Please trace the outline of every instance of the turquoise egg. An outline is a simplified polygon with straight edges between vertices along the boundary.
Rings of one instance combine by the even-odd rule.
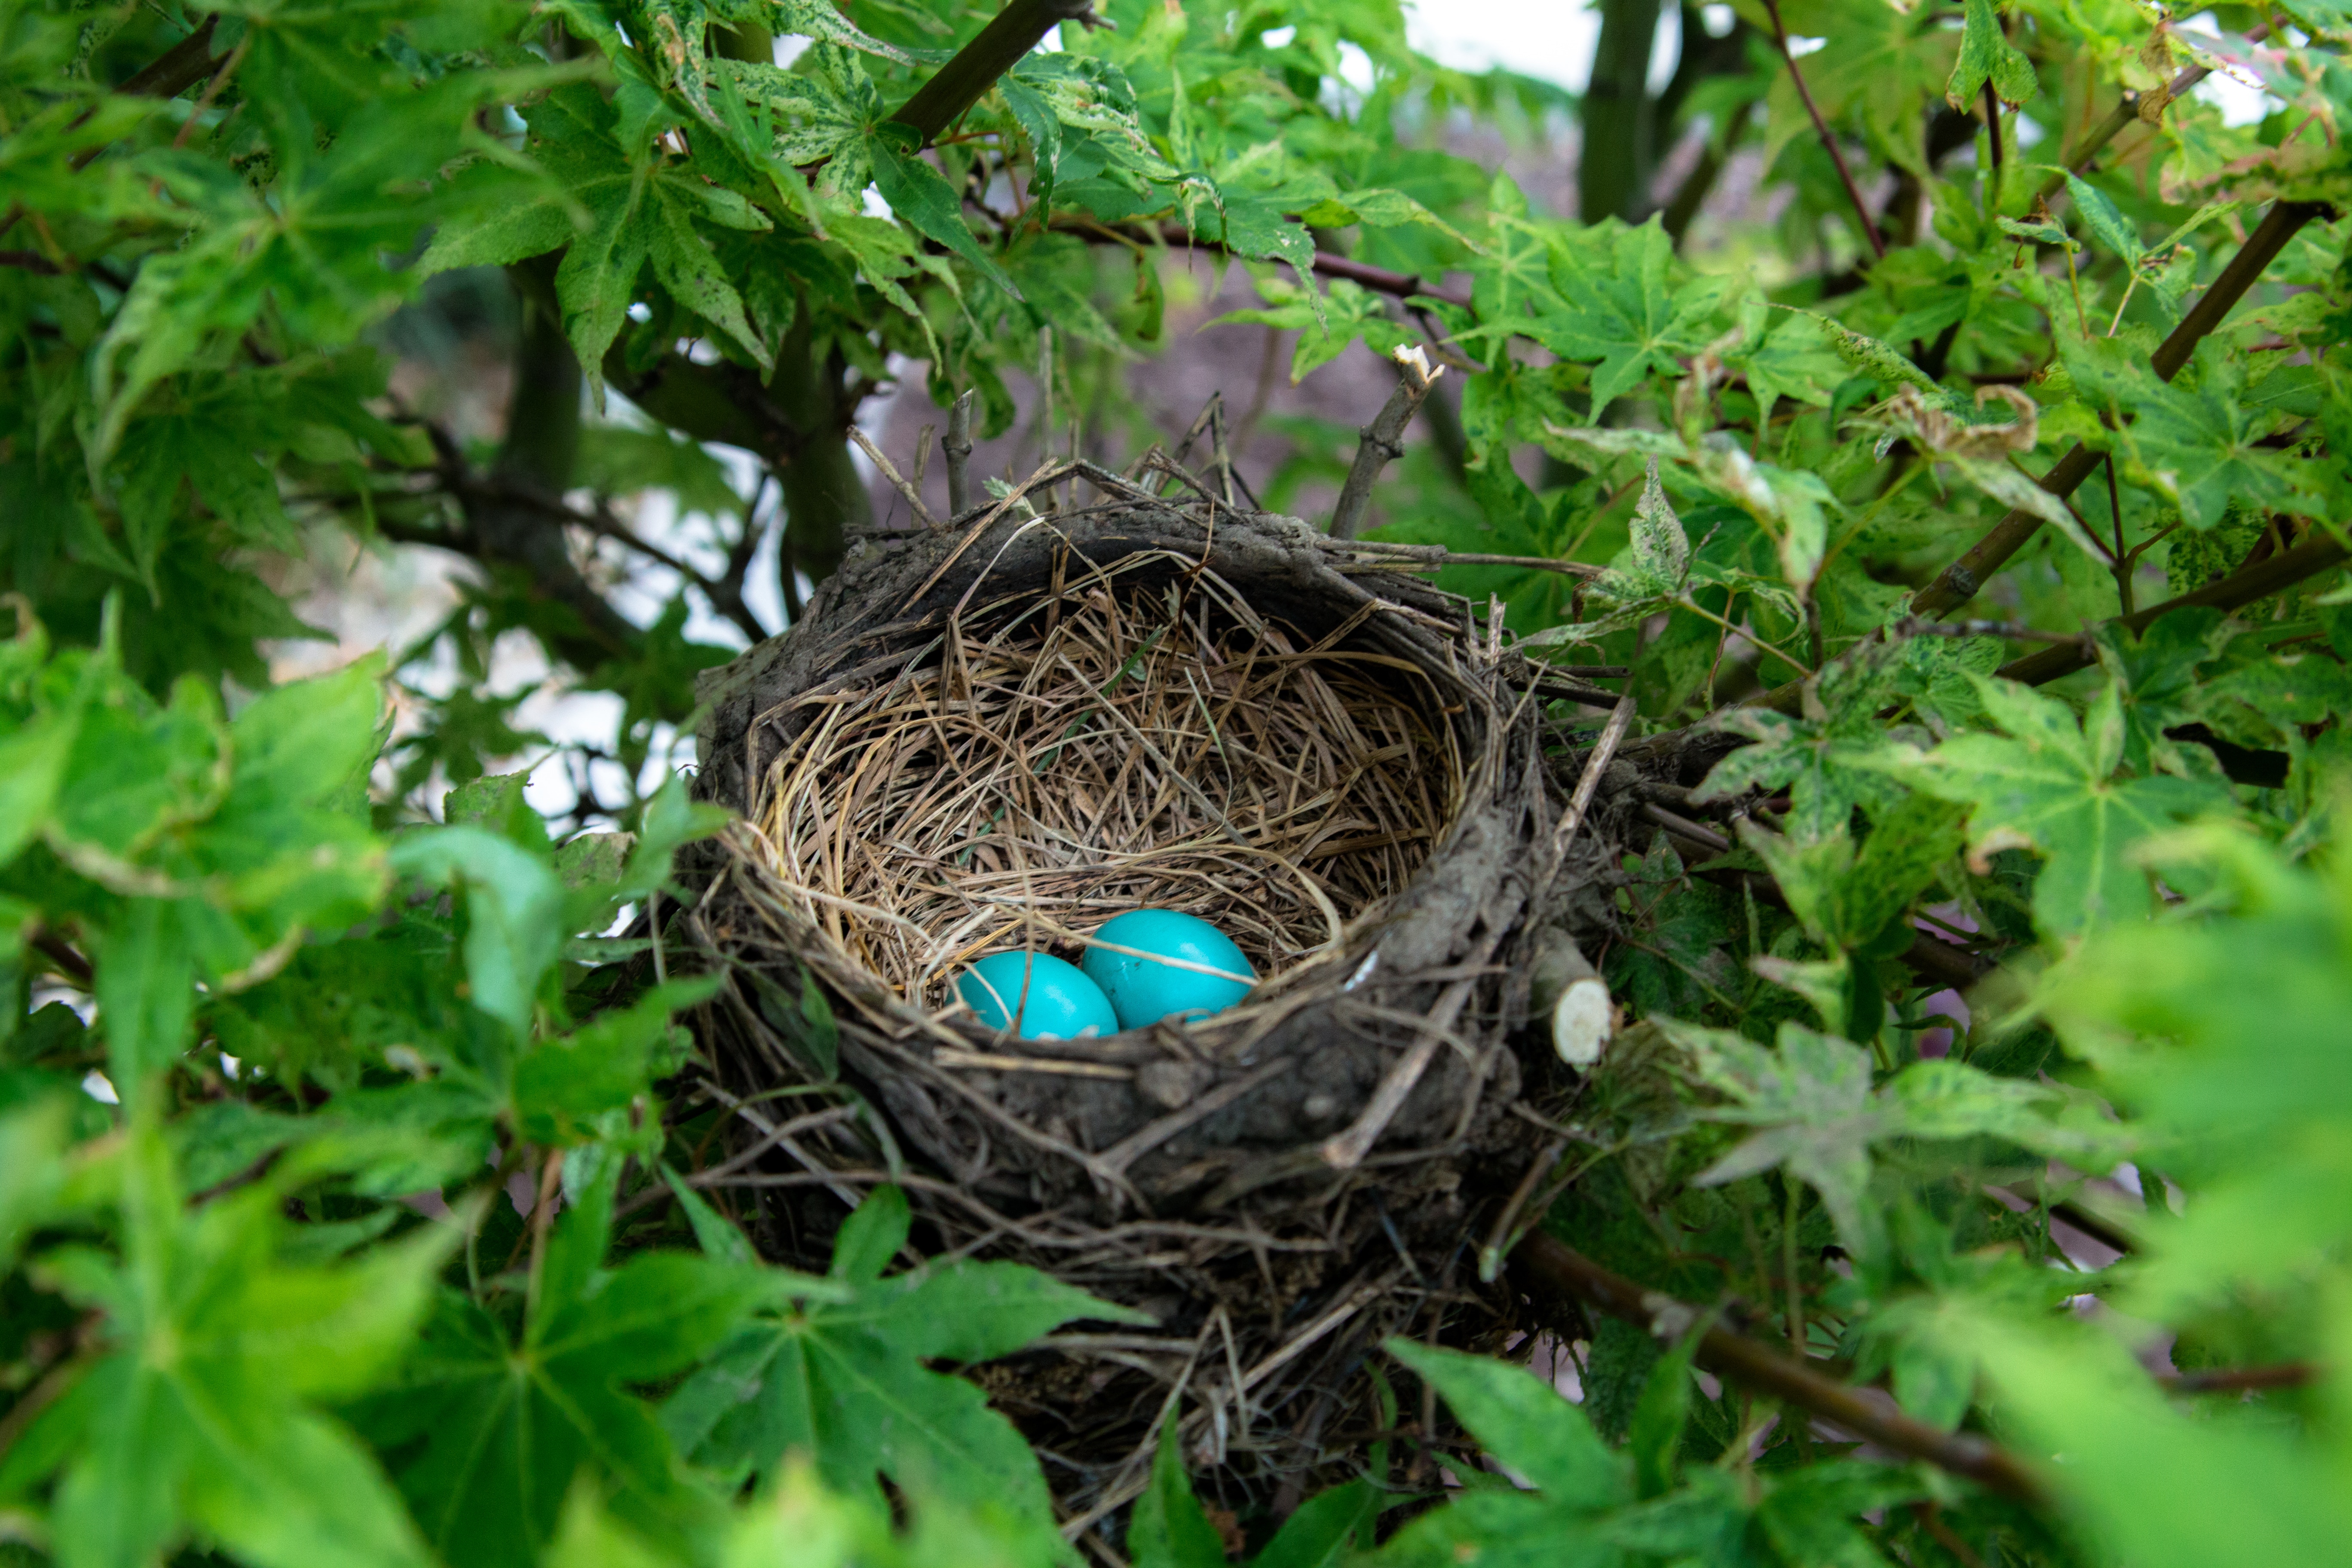
[[[1097,940],[1152,956],[1141,957],[1089,945],[1082,968],[1108,997],[1122,1028],[1137,1028],[1165,1017],[1199,1018],[1220,1013],[1236,1005],[1254,986],[1256,977],[1243,952],[1212,923],[1171,910],[1144,909],[1114,917],[1095,933]],[[1162,959],[1173,959],[1223,972],[1215,974],[1174,966]]]
[[[978,961],[957,981],[957,993],[987,1028],[1001,1029],[1017,1011],[1016,1037],[1034,1039],[1071,1039],[1118,1033],[1119,1022],[1103,991],[1081,969],[1050,954],[1013,951],[992,954]]]

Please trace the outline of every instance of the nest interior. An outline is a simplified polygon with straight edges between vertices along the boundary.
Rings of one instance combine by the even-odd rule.
[[[778,1260],[820,1267],[845,1208],[886,1179],[908,1192],[928,1256],[1012,1258],[1154,1316],[1157,1331],[1068,1334],[977,1374],[1053,1459],[1048,1477],[1074,1524],[1106,1516],[1140,1490],[1161,1412],[1180,1412],[1192,1458],[1237,1507],[1344,1476],[1375,1418],[1364,1362],[1387,1333],[1491,1343],[1516,1321],[1508,1294],[1476,1282],[1475,1249],[1546,1135],[1530,1105],[1552,1081],[1549,1055],[1526,1029],[1526,956],[1544,926],[1591,921],[1605,847],[1589,832],[1562,846],[1533,668],[1464,605],[1362,546],[1335,544],[1295,521],[1108,485],[1108,500],[1037,515],[1018,494],[963,524],[856,551],[793,631],[713,674],[697,789],[742,816],[695,868],[699,896],[675,926],[725,979],[699,1025],[740,1153],[757,1144],[754,1233]],[[1263,978],[1242,1006],[1213,1019],[1076,1041],[1015,1040],[982,1027],[951,996],[955,973],[981,953],[1026,946],[1076,959],[1103,920],[1144,904],[1203,915],[1237,940]]]

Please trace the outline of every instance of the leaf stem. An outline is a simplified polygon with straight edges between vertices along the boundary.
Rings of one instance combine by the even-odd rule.
[[[1792,82],[1825,150],[1829,154],[1852,205],[1863,232],[1875,258],[1884,259],[1886,247],[1836,140],[1820,110],[1790,47],[1789,39],[1777,0],[1764,0],[1767,13],[1772,26],[1774,40],[1791,76]]]

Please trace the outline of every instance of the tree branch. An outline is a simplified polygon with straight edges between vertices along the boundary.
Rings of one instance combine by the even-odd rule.
[[[2352,551],[2332,535],[2323,531],[2292,548],[2185,595],[2105,623],[2140,633],[2164,616],[2177,610],[2204,606],[2230,612],[2260,600],[2352,559]],[[2088,667],[2095,659],[2082,641],[2068,641],[2011,662],[1996,672],[2002,677],[2028,684],[2043,684]]]
[[[1089,27],[1109,25],[1093,14],[1091,0],[1012,0],[982,31],[942,67],[890,119],[917,130],[922,145],[934,141],[1002,77],[1038,45],[1048,31],[1064,21],[1077,21]]]
[[[1831,158],[1874,257],[1884,259],[1885,245],[1836,140],[1819,110],[1789,45],[1788,37],[1777,0],[1765,0],[1766,10],[1772,26],[1774,40],[1790,71],[1793,84],[1825,150]]]
[[[2080,173],[2119,133],[2139,119],[2140,95],[2125,93],[2114,109],[2086,134],[2084,140],[2065,159],[2062,169]],[[2192,66],[2179,72],[2164,89],[2162,103],[2167,105],[2185,95],[2212,74],[2209,67]],[[2041,186],[2038,195],[2045,203],[2065,188],[2065,175],[2063,172],[2052,174]],[[2269,36],[2270,25],[2263,21],[2242,35],[2248,43],[2259,43]]]
[[[1464,309],[1473,308],[1469,297],[1426,284],[1420,274],[1406,274],[1365,264],[1333,253],[1317,251],[1310,268],[1318,276],[1349,281],[1369,290],[1403,300],[1423,298]],[[1156,243],[1173,248],[1199,248],[1231,254],[1221,242],[1198,238],[1179,225],[1171,223],[1151,229],[1138,224],[1111,225],[1070,215],[1052,216],[1047,226],[1054,231],[1073,234],[1094,242],[1141,246]]]
[[[2151,357],[2151,365],[2161,378],[2169,381],[2188,361],[2197,342],[2214,330],[2298,231],[2326,210],[2326,203],[2275,202],[2254,233]],[[2016,508],[1913,599],[1913,614],[1938,616],[1964,603],[2042,526],[2039,516]],[[2062,500],[2071,495],[2098,465],[2099,456],[2078,443],[2038,481],[2043,489]]]
[[[1352,540],[1359,534],[1373,485],[1386,463],[1402,455],[1402,436],[1444,367],[1431,371],[1419,349],[1399,349],[1395,357],[1402,372],[1396,387],[1372,423],[1360,429],[1359,449],[1337,502],[1328,531],[1334,539]]]
[[[2047,1495],[2040,1482],[2015,1456],[1980,1437],[1966,1433],[1948,1434],[1895,1410],[1890,1410],[1778,1350],[1720,1327],[1705,1331],[1695,1358],[1699,1366],[1805,1410],[1868,1442],[1930,1463],[2009,1498],[2039,1502]],[[1696,1309],[1612,1273],[1540,1229],[1523,1239],[1511,1257],[1514,1270],[1534,1292],[1584,1302],[1664,1338],[1678,1338],[1701,1318]]]

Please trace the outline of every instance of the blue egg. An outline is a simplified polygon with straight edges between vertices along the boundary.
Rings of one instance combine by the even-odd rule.
[[[1141,957],[1089,945],[1083,959],[1083,969],[1108,997],[1122,1028],[1136,1028],[1171,1016],[1179,1020],[1209,1016],[1235,1005],[1255,986],[1256,977],[1243,952],[1216,927],[1198,918],[1170,910],[1144,909],[1114,917],[1095,933],[1097,941],[1153,956]],[[1178,967],[1161,960],[1171,959],[1221,972],[1215,974]]]
[[[1111,1005],[1097,984],[1077,967],[1050,954],[1013,950],[979,959],[957,982],[957,993],[987,1028],[1001,1029],[1017,1014],[1016,1037],[1034,1039],[1071,1039],[1118,1033],[1120,1025]]]

